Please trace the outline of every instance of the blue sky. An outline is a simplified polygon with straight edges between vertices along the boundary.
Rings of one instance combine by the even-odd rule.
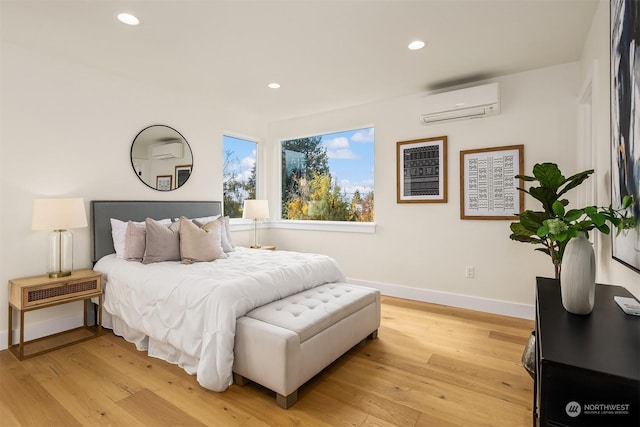
[[[374,128],[365,128],[322,135],[322,143],[327,149],[331,173],[338,183],[342,190],[351,195],[357,189],[364,195],[373,190],[374,144]]]
[[[374,128],[365,128],[322,135],[322,144],[327,150],[331,173],[343,191],[350,195],[357,189],[364,195],[373,190],[374,140]],[[256,159],[256,144],[225,135],[224,140],[225,151],[230,150],[234,152],[233,161],[229,166],[239,174],[242,180],[247,179]]]
[[[232,151],[233,153],[229,167],[229,169],[236,172],[239,176],[239,181],[245,181],[249,178],[251,170],[256,161],[256,142],[248,141],[238,138],[232,137],[225,135],[223,139],[224,145],[224,154],[223,161],[226,161],[226,151]]]

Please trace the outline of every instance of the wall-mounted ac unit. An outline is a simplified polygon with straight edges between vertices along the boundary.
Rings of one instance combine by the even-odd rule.
[[[152,159],[160,159],[183,158],[183,143],[170,143],[168,144],[156,145],[152,147]]]
[[[432,95],[425,97],[422,107],[422,112],[421,119],[423,123],[428,124],[440,122],[484,117],[500,114],[500,106],[499,87],[498,82],[484,85],[473,87]]]

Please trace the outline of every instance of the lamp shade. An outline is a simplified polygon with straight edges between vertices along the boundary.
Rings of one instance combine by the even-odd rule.
[[[265,219],[269,218],[269,209],[267,200],[256,200],[252,199],[250,200],[244,200],[243,209],[243,218],[256,220],[257,219]]]
[[[70,198],[58,199],[54,198],[52,199],[34,199],[33,206],[32,230],[63,230],[77,228],[88,227],[87,218],[83,198]]]

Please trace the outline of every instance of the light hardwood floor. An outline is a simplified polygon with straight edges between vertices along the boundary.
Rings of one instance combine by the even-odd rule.
[[[383,297],[381,326],[377,340],[365,340],[302,387],[296,404],[288,410],[280,409],[269,391],[252,383],[244,387],[233,385],[224,393],[211,392],[199,386],[195,378],[178,367],[150,357],[108,331],[102,337],[20,362],[6,350],[0,353],[0,426],[237,426],[428,426],[439,427],[462,426],[489,426],[514,427],[531,425],[532,380],[520,364],[520,356],[533,325],[531,321],[387,297]]]

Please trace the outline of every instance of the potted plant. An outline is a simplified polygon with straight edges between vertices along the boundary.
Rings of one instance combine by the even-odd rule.
[[[620,208],[589,206],[577,209],[566,209],[569,203],[563,196],[570,190],[582,184],[594,171],[590,170],[584,171],[566,178],[555,163],[534,164],[533,176],[521,175],[515,177],[527,182],[537,182],[540,186],[531,186],[528,190],[524,188],[519,189],[539,201],[542,206],[542,211],[527,210],[518,215],[520,221],[511,223],[510,227],[512,232],[510,239],[544,246],[536,249],[550,255],[555,271],[555,277],[560,279],[563,306],[567,311],[577,314],[589,314],[593,307],[595,288],[595,258],[591,244],[587,239],[589,231],[596,229],[607,235],[611,230],[609,223],[615,227],[619,234],[623,229],[635,228],[635,218],[630,213],[633,197],[625,195]],[[571,261],[563,268],[563,259]]]
[[[610,234],[611,228],[607,223],[613,224],[619,234],[624,229],[631,229],[635,227],[635,219],[630,213],[630,208],[633,203],[633,196],[624,196],[621,208],[588,206],[580,209],[566,209],[569,203],[563,196],[570,190],[579,186],[593,173],[593,169],[584,171],[566,178],[555,163],[544,163],[533,165],[533,176],[521,175],[515,177],[527,182],[537,182],[540,186],[532,186],[528,189],[522,188],[517,189],[528,194],[540,202],[543,210],[539,211],[527,210],[518,215],[519,221],[510,224],[511,233],[510,238],[514,240],[544,246],[536,249],[550,256],[554,267],[556,278],[560,278],[563,259],[567,245],[571,239],[579,236],[582,231],[587,238],[589,231],[596,229],[605,234]]]
[[[576,288],[583,294],[578,300],[578,307],[572,306],[575,301],[569,301],[568,291],[562,291],[563,305],[568,311],[578,314],[588,314],[593,306],[593,296],[595,289],[595,262],[591,245],[586,239],[587,233],[595,228],[607,235],[611,230],[607,222],[615,226],[618,232],[635,227],[635,217],[628,215],[629,208],[633,203],[633,197],[624,196],[622,208],[616,210],[611,207],[601,208],[590,206],[580,209],[566,209],[569,203],[563,196],[570,190],[580,186],[595,170],[587,170],[566,178],[555,163],[543,163],[534,165],[533,176],[521,175],[515,177],[527,182],[537,182],[540,186],[532,186],[528,189],[517,188],[540,202],[542,206],[542,211],[527,210],[518,215],[519,221],[510,224],[511,233],[510,238],[513,240],[543,246],[536,249],[550,256],[555,269],[555,277],[562,280],[562,263],[569,241],[580,242],[579,247],[588,258],[589,267],[577,266],[578,273],[586,273],[587,290],[580,289],[581,282]],[[534,360],[535,332],[532,332],[522,355],[522,364],[533,377],[535,368]],[[572,251],[569,246],[570,255],[574,255],[579,251]],[[573,239],[581,235],[584,239]]]

